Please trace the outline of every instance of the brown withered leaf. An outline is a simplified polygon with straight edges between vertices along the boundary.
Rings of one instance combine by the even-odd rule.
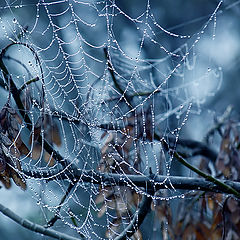
[[[48,133],[51,138],[52,142],[57,146],[59,146],[57,147],[61,146],[62,143],[59,129],[57,126],[58,125],[53,125],[55,126],[52,126]]]
[[[9,176],[8,172],[3,171],[5,172],[1,173],[0,174],[0,180],[3,184],[6,189],[10,189],[11,185],[10,177]]]
[[[2,155],[0,155],[0,173],[4,171],[6,168],[6,162]]]
[[[213,211],[214,207],[214,201],[210,196],[208,199],[208,205],[209,209]]]
[[[21,187],[24,191],[26,188],[26,182],[23,176],[19,173],[17,171],[21,172],[21,164],[19,159],[18,158],[20,155],[20,153],[14,142],[12,144],[8,137],[2,133],[0,135],[1,142],[2,142],[0,146],[1,166],[0,177],[1,181],[8,190],[11,186],[10,178],[11,179],[12,178],[16,185]]]
[[[139,229],[133,234],[132,239],[137,240],[142,240],[143,239],[141,231]]]
[[[27,188],[25,179],[12,168],[7,165],[5,171],[1,172],[0,175],[0,179],[1,181],[8,190],[11,186],[11,182],[10,179],[12,178],[14,182],[17,186],[20,186],[22,190],[26,190],[26,188]]]
[[[213,221],[211,226],[211,230],[212,232],[216,230],[216,229],[223,221],[222,213],[222,209],[220,209],[214,213],[213,217]]]
[[[182,220],[177,221],[176,226],[175,224],[174,232],[176,232],[176,234],[179,234],[182,230],[184,219],[180,219]]]
[[[29,150],[25,144],[24,144],[20,138],[19,137],[19,141],[17,140],[16,144],[16,148],[19,150],[20,154],[20,156],[24,156],[23,155],[27,156],[29,154]]]
[[[48,166],[50,167],[54,166],[55,162],[55,160],[52,155],[51,156],[48,152],[44,151],[44,159]]]
[[[182,236],[182,240],[191,240],[195,238],[193,238],[194,234],[195,228],[190,222],[185,228]]]
[[[105,200],[110,198],[110,200],[113,196],[114,192],[115,191],[109,188],[105,188],[99,191],[101,192],[97,195],[97,196],[95,200],[95,203],[98,204],[104,203]]]
[[[120,232],[119,231],[120,226],[121,222],[121,219],[117,218],[119,219],[114,220],[111,224],[110,222],[110,226],[106,232],[105,235],[108,239],[112,239],[116,236],[118,235],[116,233]]]
[[[12,169],[11,170],[11,174],[12,178],[17,186],[19,186],[23,189],[21,190],[26,190],[26,188],[27,188],[25,179],[15,171]]]
[[[100,219],[105,213],[107,209],[107,205],[105,204],[103,204],[100,210],[97,215]]]
[[[229,198],[227,202],[227,206],[230,212],[232,212],[236,211],[239,206],[238,207],[238,202],[234,199],[233,198]]]
[[[239,223],[240,223],[240,209],[238,208],[237,210],[231,213],[230,218],[231,222],[236,225]]]
[[[206,224],[207,223],[202,222],[198,222],[195,226],[195,228],[196,240],[202,240],[209,239],[209,238],[211,234],[211,232],[209,228]]]
[[[33,145],[33,146],[30,156],[33,160],[38,160],[40,157],[42,153],[42,146],[37,142],[36,141]]]
[[[223,138],[221,143],[220,150],[221,151],[227,153],[231,152],[230,151],[231,142],[230,137],[230,129],[231,131],[230,127],[227,127],[225,130]]]
[[[214,230],[211,234],[211,240],[222,240],[222,229],[220,228],[218,228]]]

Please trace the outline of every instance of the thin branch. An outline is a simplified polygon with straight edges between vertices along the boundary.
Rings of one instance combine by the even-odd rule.
[[[203,179],[195,177],[173,176],[155,175],[151,181],[147,176],[138,175],[118,174],[104,173],[96,172],[91,170],[71,169],[71,171],[65,169],[64,171],[54,170],[49,171],[47,170],[36,171],[30,170],[23,170],[22,173],[27,177],[38,179],[45,179],[46,181],[57,180],[74,180],[78,179],[78,181],[86,183],[98,184],[104,183],[104,186],[111,186],[113,185],[146,188],[147,184],[154,184],[154,188],[157,190],[162,189],[172,189],[172,185],[175,189],[188,190],[195,190],[213,192],[229,194],[234,194],[229,188],[224,188],[216,184],[208,179]],[[240,191],[240,182],[238,182],[227,180],[217,180],[220,182]]]
[[[222,138],[222,136],[221,127],[224,126],[224,125],[231,114],[233,110],[233,106],[231,105],[229,105],[226,109],[222,116],[216,119],[216,122],[214,126],[209,130],[204,139],[205,139],[204,142],[209,143],[209,140],[212,135],[217,131]]]
[[[144,195],[140,205],[138,209],[130,223],[127,228],[126,228],[121,232],[119,236],[114,239],[117,240],[124,240],[129,238],[138,230],[151,208],[152,198],[151,196],[154,194],[154,188],[152,184],[147,186],[147,194],[150,194],[148,195]],[[152,171],[150,167],[150,180],[152,177]]]
[[[35,77],[37,78],[34,78],[30,80],[23,84],[19,90],[19,92],[23,91],[28,85],[34,82],[37,82],[39,79],[39,77]]]
[[[62,198],[56,210],[55,214],[53,218],[49,220],[45,227],[47,228],[52,227],[59,218],[59,216],[58,216],[61,209],[62,204],[63,204],[67,197],[70,193],[74,186],[74,184],[70,184],[67,189],[66,192]]]
[[[107,60],[108,65],[108,69],[111,75],[113,81],[116,88],[123,97],[124,95],[123,99],[124,98],[128,106],[132,109],[132,106],[130,102],[131,102],[128,95],[123,91],[118,83],[118,82],[115,76],[114,71],[116,72],[112,64],[107,48],[104,48],[104,53]]]
[[[26,219],[24,219],[19,216],[9,209],[0,204],[0,212],[1,212],[6,216],[25,228],[26,228],[34,232],[36,232],[42,234],[46,236],[52,237],[60,240],[79,240],[79,238],[72,237],[63,233],[51,229],[47,229],[40,225],[34,223]]]
[[[178,161],[189,169],[193,171],[199,175],[203,177],[207,180],[215,184],[221,188],[225,189],[229,192],[234,195],[238,198],[240,198],[240,192],[239,192],[235,189],[210,175],[207,174],[196,168],[187,162],[184,158],[180,156],[177,152],[170,149],[169,146],[165,140],[163,138],[162,143],[163,147],[170,153],[170,155],[174,156]]]
[[[209,159],[214,162],[216,161],[218,155],[215,151],[210,148],[205,144],[195,140],[185,139],[178,138],[177,145],[181,145],[181,146],[195,151],[192,152],[192,156],[195,156],[200,155],[205,157]],[[176,140],[176,138],[174,137],[168,136],[167,141],[168,139],[169,144],[175,144]],[[162,141],[162,137],[155,133],[154,135],[154,139],[160,141]]]
[[[7,89],[8,91],[8,86],[2,78],[0,76],[0,87],[4,89]]]
[[[130,238],[139,228],[145,218],[147,214],[150,210],[152,199],[153,198],[144,195],[142,200],[140,206],[134,216],[127,228],[122,231],[119,236],[114,239],[116,240],[124,240]]]

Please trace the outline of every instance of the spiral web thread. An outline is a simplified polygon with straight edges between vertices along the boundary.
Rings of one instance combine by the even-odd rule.
[[[155,204],[162,200],[185,197],[183,193],[175,190],[168,181],[167,176],[171,176],[172,159],[163,149],[160,139],[171,140],[170,145],[175,149],[182,128],[186,124],[189,114],[199,114],[205,99],[215,93],[221,82],[221,69],[210,65],[198,71],[198,46],[202,39],[210,33],[214,42],[217,19],[217,14],[222,2],[217,5],[201,29],[190,35],[177,34],[162,27],[159,18],[154,12],[149,1],[141,1],[141,12],[138,16],[132,11],[125,9],[116,1],[21,1],[2,1],[0,7],[1,49],[8,47],[3,57],[3,62],[16,86],[21,90],[20,97],[30,122],[20,121],[15,122],[15,139],[6,149],[13,159],[18,158],[21,168],[16,165],[11,166],[26,180],[27,188],[42,210],[46,226],[55,215],[58,220],[53,225],[60,230],[65,227],[69,234],[87,239],[98,239],[113,238],[126,228],[137,210],[143,196],[149,196],[148,189],[137,185],[127,176],[134,175],[142,177],[149,177],[151,173],[166,176],[166,180],[160,183],[152,181],[153,188],[169,183],[166,191],[157,191],[151,196]],[[115,179],[108,182],[95,173],[116,173],[125,184],[120,185]],[[11,117],[21,116],[18,106],[11,97],[7,108]],[[217,84],[202,96],[197,90],[201,84],[207,84],[209,80]],[[177,38],[182,43],[175,50],[169,50],[165,41]],[[158,58],[150,59],[147,52],[150,48],[156,50]],[[46,149],[46,141],[53,149]],[[18,139],[22,141],[22,146],[17,145]],[[140,232],[136,232],[135,237],[140,238]],[[21,153],[13,154],[12,148]]]

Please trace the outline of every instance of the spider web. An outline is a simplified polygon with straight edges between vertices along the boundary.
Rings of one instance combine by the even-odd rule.
[[[150,1],[140,1],[137,14],[124,8],[124,4],[113,1],[25,1],[5,1],[0,4],[1,49],[7,48],[2,58],[7,69],[19,92],[25,113],[29,118],[28,122],[18,120],[15,124],[14,141],[5,150],[16,163],[16,157],[22,166],[11,165],[26,181],[27,188],[41,209],[44,217],[44,224],[61,230],[65,226],[67,233],[87,239],[103,239],[116,237],[129,225],[144,195],[149,196],[147,189],[136,184],[130,176],[148,177],[152,174],[167,176],[163,182],[153,182],[154,187],[168,184],[165,191],[158,190],[152,197],[156,205],[158,201],[184,197],[183,193],[175,190],[168,181],[173,166],[172,159],[163,149],[161,139],[165,139],[172,147],[176,148],[180,133],[187,121],[190,114],[199,114],[206,98],[215,94],[221,83],[221,69],[209,60],[208,64],[200,68],[199,47],[199,42],[209,34],[214,42],[218,12],[222,2],[221,0],[200,29],[188,35],[172,32],[161,26],[161,20],[152,8]],[[20,109],[10,97],[5,108],[11,117],[21,116]],[[107,172],[119,177],[123,184],[119,184],[117,178],[105,179]],[[178,46],[171,50],[168,43],[177,38]],[[17,157],[12,151],[11,147],[20,152]],[[153,59],[148,52],[156,52]],[[136,232],[135,237],[140,238],[140,232]],[[3,91],[6,97],[9,91]],[[134,9],[134,3],[129,4]],[[203,88],[204,84],[210,87]]]

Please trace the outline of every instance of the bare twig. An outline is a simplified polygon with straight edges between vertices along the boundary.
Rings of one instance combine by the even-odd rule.
[[[108,65],[108,69],[110,73],[115,86],[117,91],[119,91],[119,92],[123,97],[120,98],[124,98],[128,106],[132,109],[132,106],[130,102],[131,102],[128,95],[123,91],[118,83],[118,82],[115,76],[114,71],[116,72],[116,71],[113,66],[110,58],[109,53],[107,48],[104,48],[104,53],[107,60]]]
[[[217,158],[217,153],[205,144],[195,140],[187,139],[183,139],[179,138],[177,142],[177,145],[179,145],[185,148],[187,148],[193,150],[191,155],[189,156],[195,156],[200,155],[205,157],[209,159],[213,162],[215,162]],[[176,141],[175,137],[168,136],[168,142],[170,146],[173,144],[175,144]],[[162,137],[155,133],[154,135],[154,139],[160,141],[162,140]]]
[[[220,188],[225,189],[229,192],[234,195],[238,198],[240,198],[240,193],[238,189],[238,191],[232,187],[225,183],[224,183],[216,178],[215,178],[212,176],[207,174],[196,168],[187,162],[184,158],[180,156],[177,152],[170,149],[169,146],[165,140],[163,138],[162,143],[163,147],[174,157],[182,164],[199,175],[203,177],[207,180],[215,184],[220,187]]]
[[[148,195],[144,195],[140,205],[138,209],[130,223],[127,228],[126,228],[121,232],[119,236],[114,239],[116,240],[124,240],[131,237],[139,228],[144,220],[146,216],[150,210],[151,209],[152,197],[151,197],[154,193],[154,188],[152,184],[148,184],[150,185],[146,186],[147,194],[150,194]],[[150,180],[152,177],[152,173],[150,168]]]
[[[30,80],[23,84],[19,90],[19,92],[23,91],[28,85],[34,82],[37,82],[39,79],[39,77],[35,77],[37,78],[34,78]]]
[[[43,226],[36,224],[26,219],[24,219],[19,216],[9,209],[0,204],[0,212],[1,212],[6,216],[25,228],[26,228],[34,232],[40,233],[46,236],[52,237],[60,240],[79,240],[78,238],[72,237],[63,233],[53,230],[44,228]]]
[[[63,204],[67,197],[70,193],[74,186],[74,184],[70,184],[67,189],[66,192],[62,198],[56,210],[55,214],[53,218],[49,220],[45,227],[47,228],[52,227],[59,218],[59,216],[58,216],[61,209],[62,204]]]
[[[224,126],[224,125],[231,114],[233,110],[233,106],[231,105],[229,105],[226,109],[222,116],[216,119],[216,123],[208,132],[205,137],[205,138],[204,142],[209,143],[209,140],[212,135],[217,131],[222,138],[222,136],[221,127]]]
[[[146,176],[136,175],[120,174],[102,173],[89,170],[74,169],[69,172],[66,168],[64,171],[54,170],[49,171],[47,170],[36,171],[30,170],[23,170],[24,176],[39,179],[44,179],[48,181],[61,179],[62,180],[66,179],[74,181],[75,178],[82,182],[95,184],[99,185],[103,182],[105,186],[111,186],[113,185],[146,188],[147,184],[150,184],[150,179]],[[217,192],[229,194],[233,194],[231,190],[218,185],[208,179],[202,179],[195,177],[172,176],[156,175],[151,181],[154,186],[156,190],[163,189],[171,189],[173,185],[174,189],[191,190],[195,190],[213,192]],[[240,192],[240,182],[233,181],[227,180],[217,180],[230,186]]]

